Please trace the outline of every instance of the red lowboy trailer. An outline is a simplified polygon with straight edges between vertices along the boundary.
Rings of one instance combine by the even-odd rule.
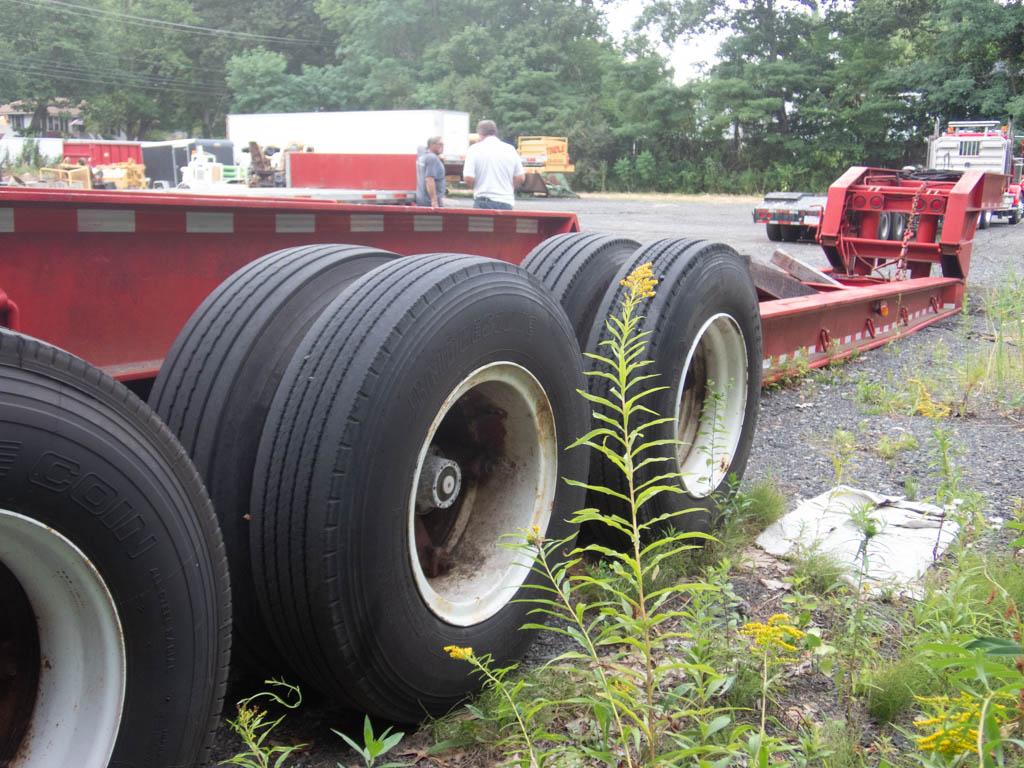
[[[609,484],[603,465],[563,446],[589,429],[590,415],[575,390],[586,386],[580,352],[600,350],[604,318],[619,299],[619,279],[648,261],[662,284],[646,308],[647,354],[664,387],[651,406],[671,418],[652,439],[672,439],[685,505],[704,510],[689,522],[709,526],[729,474],[741,477],[749,454],[761,383],[886,343],[960,311],[977,216],[1001,194],[1002,178],[970,171],[952,183],[881,169],[853,168],[832,186],[819,236],[832,270],[800,285],[797,298],[761,300],[744,258],[726,245],[682,238],[647,243],[581,232],[572,214],[346,206],[322,201],[0,188],[0,327],[0,412],[0,616],[0,661],[10,674],[0,681],[0,764],[163,767],[203,763],[220,713],[233,627],[235,664],[267,674],[288,667],[299,680],[356,709],[403,722],[448,709],[475,686],[460,665],[447,663],[443,645],[473,646],[503,663],[520,655],[530,640],[522,598],[534,579],[521,555],[498,545],[501,535],[535,527],[550,538],[572,535],[564,520],[585,503],[581,490],[558,482],[562,476]],[[905,213],[909,222],[901,242],[876,239],[880,214]],[[149,396],[150,410],[109,376]]]

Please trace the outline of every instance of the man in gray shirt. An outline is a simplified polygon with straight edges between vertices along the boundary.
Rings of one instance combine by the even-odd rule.
[[[416,193],[416,205],[426,207],[443,207],[445,192],[445,172],[444,165],[439,156],[443,150],[443,141],[441,136],[429,137],[427,144],[427,150],[417,158],[416,169],[417,182]]]

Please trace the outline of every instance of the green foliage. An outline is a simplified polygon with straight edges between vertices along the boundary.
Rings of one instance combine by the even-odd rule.
[[[939,690],[937,676],[918,660],[910,657],[885,663],[869,674],[865,686],[865,701],[868,712],[877,721],[882,723],[895,721],[915,705],[915,696],[931,695]]]
[[[228,726],[242,741],[246,748],[244,752],[239,753],[219,764],[224,765],[234,765],[243,768],[283,768],[293,753],[308,745],[271,745],[269,741],[275,730],[285,719],[284,713],[274,719],[270,719],[267,711],[259,707],[257,702],[265,701],[268,705],[290,710],[296,709],[303,703],[300,689],[282,680],[270,679],[265,684],[282,691],[281,696],[269,689],[239,700],[236,707],[236,717],[227,721]]]
[[[342,732],[332,729],[335,734],[341,738],[354,750],[358,753],[363,760],[366,768],[399,768],[406,764],[393,762],[377,764],[376,759],[384,755],[399,744],[404,737],[404,732],[392,732],[391,727],[387,727],[382,733],[375,735],[369,718],[367,715],[364,719],[363,734],[363,741],[361,745]],[[339,763],[337,768],[346,768]]]
[[[923,161],[924,140],[936,118],[1024,118],[1024,53],[1019,43],[1024,19],[1022,3],[991,0],[860,0],[854,3],[811,3],[806,0],[668,0],[644,3],[638,30],[618,44],[606,30],[605,2],[436,0],[227,0],[96,0],[91,14],[49,4],[17,4],[17,22],[0,27],[0,102],[25,98],[36,112],[32,133],[44,132],[45,105],[59,96],[86,107],[88,130],[148,139],[179,130],[213,137],[221,131],[226,111],[447,108],[496,119],[507,139],[524,134],[567,135],[577,167],[575,186],[586,189],[761,193],[767,189],[823,189],[850,164],[899,166]],[[651,36],[670,44],[710,29],[723,32],[717,61],[698,78],[678,85]],[[122,14],[219,30],[210,34],[130,21]]]
[[[918,449],[919,443],[917,439],[912,433],[905,432],[896,437],[885,434],[878,441],[875,447],[876,453],[885,460],[893,460],[899,453],[912,451]]]

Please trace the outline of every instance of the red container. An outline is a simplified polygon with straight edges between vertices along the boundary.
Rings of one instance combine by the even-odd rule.
[[[411,191],[416,189],[416,156],[411,154],[354,154],[289,152],[286,157],[287,186],[299,188],[381,190],[394,190]]]
[[[64,156],[69,162],[77,163],[80,158],[85,158],[89,167],[131,161],[142,165],[142,147],[140,142],[128,142],[93,140],[65,140],[64,145]]]

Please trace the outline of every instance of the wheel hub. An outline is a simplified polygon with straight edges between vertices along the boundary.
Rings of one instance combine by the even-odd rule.
[[[425,459],[419,478],[416,501],[416,512],[420,515],[428,514],[432,509],[449,509],[457,500],[462,487],[462,470],[456,462],[446,458],[436,451],[432,451]]]

